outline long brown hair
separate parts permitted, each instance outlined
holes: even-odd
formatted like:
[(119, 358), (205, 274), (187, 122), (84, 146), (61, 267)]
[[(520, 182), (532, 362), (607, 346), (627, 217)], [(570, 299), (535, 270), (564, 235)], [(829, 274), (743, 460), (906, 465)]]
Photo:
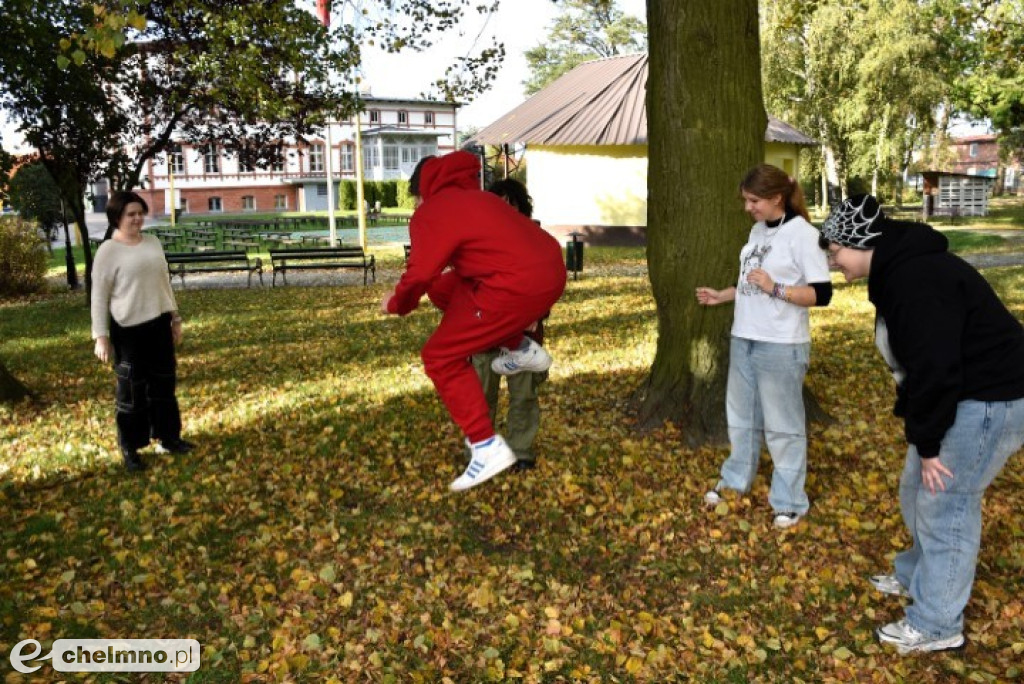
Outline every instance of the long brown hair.
[(779, 168), (769, 164), (761, 164), (749, 170), (740, 184), (740, 190), (765, 199), (778, 195), (782, 196), (786, 210), (799, 214), (806, 220), (810, 220), (803, 192), (796, 180)]

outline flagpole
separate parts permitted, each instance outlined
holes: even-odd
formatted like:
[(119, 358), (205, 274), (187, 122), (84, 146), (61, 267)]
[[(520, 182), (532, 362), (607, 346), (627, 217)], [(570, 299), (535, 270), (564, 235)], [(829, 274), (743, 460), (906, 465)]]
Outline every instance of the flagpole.
[(360, 246), (364, 251), (367, 249), (365, 192), (364, 187), (364, 173), (361, 128), (361, 105), (356, 108), (355, 116), (356, 122), (355, 143), (357, 199), (358, 234)]
[[(337, 231), (334, 196), (333, 146), (331, 130), (332, 126), (331, 117), (329, 113), (325, 118), (325, 143), (326, 147), (325, 170), (327, 181), (327, 198), (328, 212), (329, 244), (333, 247), (337, 246)], [(330, 0), (317, 0), (316, 6), (317, 14), (325, 29), (329, 29), (331, 5)]]

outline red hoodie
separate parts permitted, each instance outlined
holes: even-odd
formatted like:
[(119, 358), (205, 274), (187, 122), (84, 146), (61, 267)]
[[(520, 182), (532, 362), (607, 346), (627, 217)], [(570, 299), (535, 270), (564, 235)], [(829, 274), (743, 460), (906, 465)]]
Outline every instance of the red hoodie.
[(388, 304), (389, 312), (404, 315), (415, 309), (433, 280), (449, 266), (460, 276), (475, 283), (474, 296), (481, 307), (496, 310), (515, 309), (521, 297), (543, 296), (554, 292), (561, 293), (567, 279), (558, 242), (529, 218), (521, 214), (499, 197), (479, 189), (480, 163), (474, 155), (462, 150), (426, 162), (421, 170), (420, 190), (422, 202), (410, 221), (411, 252), (407, 266)]

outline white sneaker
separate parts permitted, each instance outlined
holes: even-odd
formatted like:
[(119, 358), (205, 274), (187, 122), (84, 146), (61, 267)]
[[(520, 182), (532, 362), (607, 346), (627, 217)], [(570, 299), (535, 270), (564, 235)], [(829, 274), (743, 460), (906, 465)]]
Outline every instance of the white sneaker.
[(528, 337), (523, 338), (528, 342), (526, 349), (509, 350), (502, 347), (501, 354), (492, 361), (491, 367), (494, 372), (500, 375), (513, 375), (524, 371), (535, 372), (542, 372), (548, 370), (552, 364), (552, 358), (544, 348), (534, 340)]
[(786, 529), (795, 526), (800, 520), (802, 516), (800, 514), (792, 512), (785, 512), (775, 515), (773, 523), (775, 528), (782, 529)]
[(723, 501), (722, 497), (717, 490), (711, 490), (706, 492), (704, 496), (704, 501), (707, 506), (716, 506)]
[(876, 635), (880, 642), (894, 644), (901, 656), (915, 651), (926, 652), (961, 648), (965, 641), (962, 633), (944, 638), (933, 638), (919, 631), (905, 619), (876, 629)]
[(473, 446), (471, 461), (464, 471), (450, 486), (451, 491), (463, 491), (486, 481), (515, 464), (517, 458), (500, 435), (495, 435), (491, 439)]
[(868, 579), (875, 589), (884, 594), (906, 597), (910, 596), (909, 592), (899, 581), (895, 575), (874, 575)]

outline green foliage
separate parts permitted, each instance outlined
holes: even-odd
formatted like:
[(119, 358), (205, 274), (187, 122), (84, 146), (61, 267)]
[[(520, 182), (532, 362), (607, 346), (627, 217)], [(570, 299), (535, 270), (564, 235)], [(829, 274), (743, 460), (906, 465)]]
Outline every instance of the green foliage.
[(398, 195), (397, 180), (389, 180), (380, 182), (380, 194), (382, 207), (389, 208), (394, 208), (398, 206)]
[(995, 130), (999, 132), (1007, 157), (1011, 151), (1024, 152), (1024, 73), (1021, 69), (1021, 56), (1024, 52), (1024, 0), (1004, 0), (1000, 2), (951, 3), (945, 16), (951, 25), (966, 25), (971, 28), (962, 34), (958, 43), (964, 54), (971, 56), (976, 63), (974, 68), (960, 70), (957, 81), (956, 103), (972, 116), (989, 120)]
[[(6, 205), (9, 200), (8, 189), (9, 191), (10, 172), (13, 165), (13, 156), (0, 146), (0, 208)], [(2, 143), (2, 138), (0, 138), (0, 143)]]
[(525, 53), (531, 75), (524, 84), (526, 94), (531, 95), (576, 66), (590, 60), (644, 51), (647, 47), (646, 26), (642, 20), (624, 13), (618, 9), (614, 0), (566, 0), (560, 4), (562, 11), (550, 28), (547, 38)]
[[(926, 141), (937, 125), (933, 115), (949, 100), (955, 72), (969, 67), (956, 59), (950, 45), (951, 32), (937, 18), (939, 0), (873, 0), (863, 3), (769, 0), (763, 3), (761, 28), (764, 90), (767, 110), (819, 139), (834, 156), (839, 185), (846, 185), (848, 176), (859, 175), (875, 188), (888, 181), (896, 194), (903, 170), (910, 162), (913, 151)], [(814, 159), (816, 172), (821, 170), (820, 159)]]
[(409, 184), (408, 180), (398, 180), (396, 184), (397, 190), (397, 207), (411, 211), (415, 209), (415, 199), (409, 191)]
[(62, 208), (60, 198), (60, 190), (50, 174), (42, 164), (36, 162), (20, 166), (9, 183), (10, 202), (23, 218), (37, 222), (51, 242), (55, 237), (62, 218)]
[(356, 209), (357, 203), (358, 191), (356, 181), (346, 179), (339, 182), (339, 207), (343, 210), (350, 211)]
[(36, 225), (16, 216), (0, 216), (0, 296), (14, 296), (37, 292), (43, 288), (48, 259), (44, 243)]
[(379, 181), (364, 181), (364, 200), (371, 211), (373, 209), (377, 201), (381, 200), (381, 187)]

